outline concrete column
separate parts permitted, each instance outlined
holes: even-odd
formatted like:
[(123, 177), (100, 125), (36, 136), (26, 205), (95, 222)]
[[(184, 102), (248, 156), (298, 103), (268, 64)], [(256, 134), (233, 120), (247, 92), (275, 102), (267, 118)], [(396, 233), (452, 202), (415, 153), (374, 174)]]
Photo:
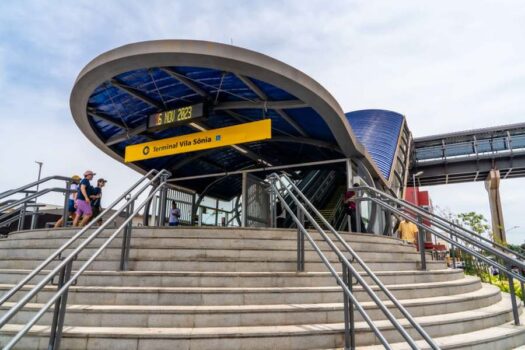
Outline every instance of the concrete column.
[(485, 182), (485, 187), (488, 192), (489, 196), (489, 201), (491, 213), (492, 225), (492, 229), (494, 238), (498, 243), (502, 244), (506, 244), (506, 236), (504, 227), (504, 223), (502, 207), (501, 203), (499, 187), (500, 183), (500, 174), (499, 170), (492, 169), (489, 173)]
[(353, 182), (353, 177), (354, 175), (352, 170), (352, 166), (351, 159), (347, 159), (346, 162), (346, 166), (347, 188), (349, 188), (352, 186)]

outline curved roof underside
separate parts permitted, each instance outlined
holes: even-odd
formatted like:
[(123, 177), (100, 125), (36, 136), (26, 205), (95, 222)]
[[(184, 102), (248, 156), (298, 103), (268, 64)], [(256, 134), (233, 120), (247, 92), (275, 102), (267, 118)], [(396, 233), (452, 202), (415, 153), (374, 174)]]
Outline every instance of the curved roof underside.
[[(121, 47), (101, 55), (88, 64), (80, 74), (73, 89), (70, 103), (74, 119), (85, 135), (104, 152), (122, 162), (126, 145), (139, 143), (270, 118), (272, 122), (272, 139), (268, 140), (141, 161), (128, 165), (143, 173), (153, 168), (170, 170), (176, 178), (265, 166), (290, 164), (354, 156), (366, 156), (366, 152), (356, 140), (340, 106), (322, 86), (301, 72), (279, 61), (255, 52), (227, 45), (198, 41), (169, 40), (138, 43)], [(146, 129), (147, 117), (158, 112), (194, 104), (204, 102), (211, 107), (208, 118), (190, 125), (154, 131)], [(208, 195), (223, 199), (229, 199), (240, 191), (240, 178), (232, 176), (214, 185)], [(216, 179), (200, 179), (181, 182), (182, 186), (201, 192)]]
[(400, 134), (404, 121), (404, 116), (395, 112), (384, 110), (371, 109), (351, 112), (345, 114), (359, 142), (363, 144), (386, 180), (390, 178), (391, 171), (398, 146)]

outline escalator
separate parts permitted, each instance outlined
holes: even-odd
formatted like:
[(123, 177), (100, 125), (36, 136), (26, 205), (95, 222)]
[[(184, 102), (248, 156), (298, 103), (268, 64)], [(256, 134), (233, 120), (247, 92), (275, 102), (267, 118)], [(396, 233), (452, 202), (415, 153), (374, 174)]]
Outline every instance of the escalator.
[[(335, 170), (327, 169), (319, 169), (295, 173), (294, 183), (301, 191), (316, 207), (325, 209), (330, 212), (330, 216), (334, 211), (334, 219), (337, 206), (344, 193), (345, 187), (345, 181), (344, 174)], [(293, 223), (292, 218), (287, 217), (284, 223), (283, 227), (292, 227)], [(291, 209), (296, 210), (295, 205), (290, 197), (284, 198)]]

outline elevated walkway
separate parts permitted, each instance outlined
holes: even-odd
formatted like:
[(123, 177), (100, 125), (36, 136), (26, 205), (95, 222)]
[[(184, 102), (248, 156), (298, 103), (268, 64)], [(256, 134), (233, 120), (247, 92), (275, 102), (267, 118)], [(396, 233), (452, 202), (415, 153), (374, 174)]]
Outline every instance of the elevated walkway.
[(412, 173), (424, 171), (422, 175), (418, 177), (418, 183), (422, 186), (485, 180), (491, 169), (499, 169), (503, 179), (521, 177), (525, 176), (525, 123), (516, 124), (430, 136), (415, 139), (414, 144)]

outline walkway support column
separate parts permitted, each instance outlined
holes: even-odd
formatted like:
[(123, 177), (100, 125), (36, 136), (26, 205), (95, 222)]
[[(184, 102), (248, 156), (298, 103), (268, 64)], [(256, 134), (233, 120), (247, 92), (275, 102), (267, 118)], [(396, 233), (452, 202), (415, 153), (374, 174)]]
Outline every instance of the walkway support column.
[(500, 170), (492, 169), (489, 173), (485, 181), (485, 187), (488, 192), (492, 223), (492, 228), (494, 239), (497, 243), (504, 244), (506, 243), (506, 236), (504, 226), (504, 221), (499, 189), (500, 183)]

